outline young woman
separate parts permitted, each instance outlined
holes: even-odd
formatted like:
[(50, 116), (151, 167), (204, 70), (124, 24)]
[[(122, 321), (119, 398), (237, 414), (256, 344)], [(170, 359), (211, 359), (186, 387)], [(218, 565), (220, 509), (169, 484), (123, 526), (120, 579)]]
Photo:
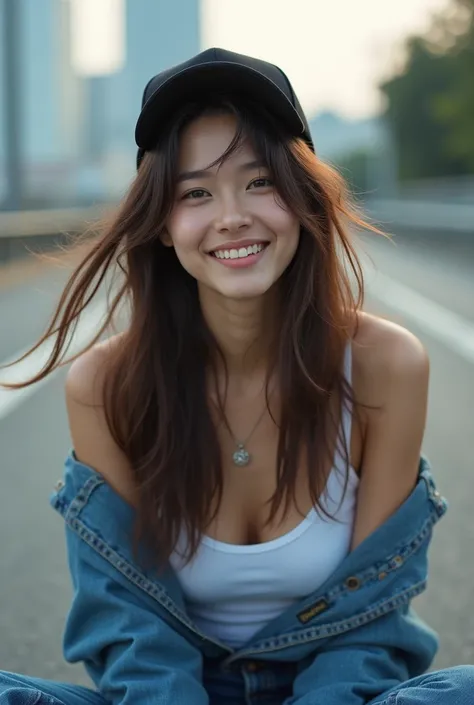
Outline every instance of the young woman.
[(467, 666), (426, 674), (437, 649), (436, 636), (411, 612), (410, 601), (426, 587), (426, 553), (434, 525), (447, 508), (420, 453), (427, 407), (428, 359), (419, 340), (402, 327), (362, 312), (363, 279), (352, 241), (353, 229), (367, 226), (350, 203), (340, 176), (315, 156), (307, 122), (287, 77), (275, 65), (214, 48), (155, 77), (147, 86), (137, 127), (138, 173), (113, 223), (93, 246), (67, 286), (47, 336), (56, 336), (55, 351), (39, 378), (59, 366), (70, 330), (114, 263), (119, 265), (124, 279), (109, 310), (111, 318), (123, 298), (131, 304), (125, 330), (93, 345), (74, 361), (67, 375), (66, 394), (73, 447), (51, 502), (65, 520), (74, 595), (63, 641), (67, 660), (84, 662), (97, 690), (0, 673), (0, 705), (39, 703), (153, 705), (366, 705), (468, 705), (474, 690), (474, 667)]

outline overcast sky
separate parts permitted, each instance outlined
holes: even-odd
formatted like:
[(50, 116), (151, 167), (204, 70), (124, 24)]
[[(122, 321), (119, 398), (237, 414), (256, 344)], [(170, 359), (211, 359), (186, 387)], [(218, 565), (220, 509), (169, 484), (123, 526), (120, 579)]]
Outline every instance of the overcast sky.
[(218, 46), (259, 57), (277, 63), (289, 77), (307, 113), (311, 114), (322, 109), (334, 109), (349, 117), (364, 117), (375, 113), (380, 107), (380, 99), (376, 89), (377, 80), (385, 76), (401, 57), (400, 47), (404, 36), (428, 28), (431, 13), (447, 6), (449, 0), (202, 0), (202, 38), (203, 48)]

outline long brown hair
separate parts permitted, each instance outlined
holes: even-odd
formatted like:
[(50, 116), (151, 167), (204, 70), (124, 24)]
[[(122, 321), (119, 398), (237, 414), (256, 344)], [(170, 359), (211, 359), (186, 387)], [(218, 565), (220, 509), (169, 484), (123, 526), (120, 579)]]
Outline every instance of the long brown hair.
[[(298, 217), (302, 230), (296, 254), (280, 280), (280, 325), (271, 370), (279, 381), (281, 402), (277, 464), (278, 488), (271, 499), (269, 521), (294, 498), (297, 473), (302, 450), (308, 467), (312, 503), (320, 508), (325, 462), (331, 452), (329, 440), (336, 421), (329, 412), (331, 396), (337, 393), (345, 404), (357, 402), (341, 371), (344, 349), (354, 330), (363, 301), (363, 276), (348, 227), (379, 231), (362, 218), (347, 191), (344, 180), (336, 170), (318, 159), (302, 139), (287, 136), (265, 109), (248, 101), (218, 98), (203, 105), (189, 104), (161, 133), (154, 151), (144, 154), (135, 179), (114, 218), (92, 246), (67, 283), (49, 328), (30, 353), (52, 336), (56, 342), (50, 358), (40, 374), (16, 387), (35, 383), (69, 360), (64, 360), (68, 337), (83, 310), (97, 293), (114, 264), (121, 270), (122, 282), (109, 305), (107, 319), (87, 350), (107, 331), (121, 302), (127, 301), (130, 307), (129, 323), (121, 341), (110, 355), (104, 390), (104, 409), (112, 436), (130, 463), (139, 492), (137, 530), (165, 560), (175, 545), (182, 526), (189, 535), (188, 559), (195, 553), (202, 532), (217, 512), (223, 489), (221, 454), (209, 406), (207, 381), (210, 368), (216, 374), (217, 345), (202, 317), (197, 294), (197, 283), (181, 266), (172, 248), (165, 247), (160, 239), (175, 198), (179, 141), (184, 126), (202, 112), (212, 110), (230, 111), (236, 116), (238, 127), (234, 140), (219, 161), (226, 159), (247, 137), (271, 173), (278, 196)], [(349, 460), (348, 439), (343, 439), (347, 464)]]

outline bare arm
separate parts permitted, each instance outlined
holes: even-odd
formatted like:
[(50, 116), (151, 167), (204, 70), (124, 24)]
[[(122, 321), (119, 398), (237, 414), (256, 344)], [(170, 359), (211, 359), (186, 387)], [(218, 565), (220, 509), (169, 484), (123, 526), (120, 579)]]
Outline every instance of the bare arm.
[(360, 386), (364, 401), (381, 407), (380, 409), (367, 411), (367, 421), (362, 460), (357, 512), (352, 542), (352, 549), (356, 548), (362, 541), (387, 520), (409, 495), (415, 486), (427, 413), (429, 362), (426, 352), (419, 340), (405, 329), (385, 321), (378, 320), (373, 324), (369, 324), (367, 333), (362, 333), (362, 346), (358, 352), (361, 362)]
[(137, 494), (133, 479), (132, 471), (126, 458), (114, 441), (106, 422), (103, 400), (103, 388), (108, 355), (112, 346), (118, 343), (118, 338), (114, 338), (95, 347), (76, 360), (71, 366), (66, 381), (66, 401), (70, 432), (74, 449), (78, 460), (93, 468), (130, 504), (136, 504)]

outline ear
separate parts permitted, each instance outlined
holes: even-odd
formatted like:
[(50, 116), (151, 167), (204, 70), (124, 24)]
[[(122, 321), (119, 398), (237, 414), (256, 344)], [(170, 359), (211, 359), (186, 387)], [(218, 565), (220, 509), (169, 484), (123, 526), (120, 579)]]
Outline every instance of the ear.
[(167, 230), (163, 230), (161, 234), (160, 235), (160, 239), (162, 244), (167, 247), (173, 247), (173, 244), (172, 239)]

